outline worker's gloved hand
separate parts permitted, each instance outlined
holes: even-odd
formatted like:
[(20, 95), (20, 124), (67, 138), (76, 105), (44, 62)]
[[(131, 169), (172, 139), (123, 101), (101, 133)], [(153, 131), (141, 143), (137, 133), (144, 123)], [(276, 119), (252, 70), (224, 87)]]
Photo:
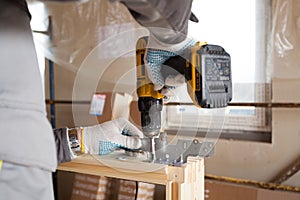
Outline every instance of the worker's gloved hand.
[(172, 96), (172, 92), (170, 92), (173, 88), (185, 83), (185, 79), (183, 75), (179, 74), (175, 76), (171, 76), (163, 77), (162, 72), (161, 74), (162, 67), (168, 67), (162, 64), (169, 59), (174, 56), (181, 55), (184, 51), (186, 49), (194, 45), (197, 42), (193, 39), (188, 37), (182, 42), (178, 44), (174, 45), (165, 44), (160, 42), (150, 35), (148, 45), (144, 59), (144, 61), (149, 78), (154, 85), (154, 90), (162, 90), (161, 93), (166, 96)]
[(81, 138), (83, 141), (84, 149), (84, 153), (97, 154), (101, 155), (110, 153), (119, 148), (134, 149), (139, 149), (141, 146), (141, 142), (140, 138), (143, 136), (142, 132), (125, 118), (121, 118), (103, 123), (95, 126), (87, 127), (83, 128), (83, 138)]

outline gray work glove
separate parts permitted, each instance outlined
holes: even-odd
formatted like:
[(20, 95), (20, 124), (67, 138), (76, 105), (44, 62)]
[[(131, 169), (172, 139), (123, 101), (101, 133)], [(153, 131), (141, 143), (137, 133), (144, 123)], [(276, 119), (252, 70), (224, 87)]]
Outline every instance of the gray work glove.
[(166, 87), (166, 88), (171, 87), (178, 86), (184, 83), (185, 79), (183, 75), (179, 74), (175, 76), (171, 76), (163, 77), (161, 71), (162, 67), (168, 67), (162, 64), (169, 59), (174, 56), (181, 55), (184, 51), (186, 49), (196, 44), (195, 40), (187, 37), (184, 41), (175, 45), (170, 45), (159, 42), (153, 37), (149, 36), (148, 47), (145, 54), (144, 61), (149, 78), (154, 85), (154, 90), (160, 90)]
[(168, 75), (167, 77), (163, 77), (162, 72), (161, 73), (163, 67), (169, 67), (162, 64), (172, 57), (183, 54), (184, 50), (196, 44), (195, 40), (187, 37), (185, 40), (178, 44), (174, 45), (169, 45), (158, 42), (155, 38), (150, 35), (148, 45), (144, 59), (144, 61), (148, 76), (150, 80), (154, 86), (154, 90), (161, 90), (161, 93), (165, 96), (164, 103), (172, 101), (172, 98), (176, 96), (174, 90), (179, 86), (185, 83), (185, 79), (184, 75), (180, 74), (175, 75)]
[[(82, 137), (84, 148), (84, 153), (97, 154), (101, 155), (110, 153), (119, 148), (132, 149), (139, 149), (141, 146), (141, 140), (139, 139), (143, 137), (142, 132), (125, 118), (121, 118), (103, 123), (95, 126), (85, 127), (83, 129)], [(127, 133), (126, 134), (121, 133)]]

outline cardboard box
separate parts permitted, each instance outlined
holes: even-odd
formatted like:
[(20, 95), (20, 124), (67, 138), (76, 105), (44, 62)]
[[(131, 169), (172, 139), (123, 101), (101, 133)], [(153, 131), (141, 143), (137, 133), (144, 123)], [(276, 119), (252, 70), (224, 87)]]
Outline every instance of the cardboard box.
[(224, 182), (212, 180), (206, 180), (205, 183), (205, 200), (300, 200), (300, 193), (291, 192), (275, 190), (271, 190), (259, 188), (257, 187), (231, 183)]
[[(127, 199), (132, 200), (130, 199), (135, 199), (136, 191), (138, 191), (136, 198), (138, 200), (152, 200), (154, 195), (155, 185), (153, 184), (138, 182), (137, 184), (135, 181), (121, 180), (120, 179), (120, 184), (118, 192), (118, 200), (123, 200)], [(136, 187), (138, 187), (138, 190), (136, 190)]]
[(111, 185), (109, 179), (105, 177), (100, 177), (92, 175), (82, 174), (76, 173), (74, 177), (74, 181), (73, 186), (71, 200), (99, 200), (108, 199), (110, 190), (109, 190)]
[[(136, 185), (136, 181), (131, 181), (113, 178), (110, 178), (78, 173), (62, 171), (58, 171), (57, 178), (58, 176), (57, 200), (116, 200), (135, 199)], [(154, 184), (150, 184), (146, 183), (138, 182), (138, 191), (137, 200), (141, 200), (162, 199), (161, 197), (158, 198), (154, 197), (156, 188)], [(163, 193), (162, 197), (166, 196)], [(157, 197), (160, 194), (156, 194)]]
[(109, 92), (102, 92), (100, 93), (96, 93), (98, 94), (102, 94), (106, 96), (103, 110), (103, 114), (101, 116), (97, 116), (98, 123), (102, 123), (108, 121), (112, 119), (112, 115), (113, 103), (112, 98), (113, 100), (113, 94)]
[(107, 121), (121, 117), (123, 117), (128, 119), (129, 117), (129, 110), (130, 104), (132, 100), (132, 96), (126, 93), (117, 93), (105, 92), (97, 93), (98, 94), (102, 94), (106, 96), (103, 110), (103, 114), (101, 116), (97, 116), (98, 123), (102, 123)]
[(130, 122), (134, 124), (137, 127), (141, 129), (141, 115), (138, 109), (138, 102), (136, 101), (132, 101), (130, 104), (130, 113), (129, 118)]

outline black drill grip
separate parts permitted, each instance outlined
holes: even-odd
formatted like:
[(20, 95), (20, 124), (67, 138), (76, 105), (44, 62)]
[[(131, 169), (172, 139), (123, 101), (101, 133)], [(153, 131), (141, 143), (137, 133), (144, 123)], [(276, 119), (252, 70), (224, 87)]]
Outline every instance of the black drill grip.
[(179, 74), (180, 74), (184, 75), (185, 73), (186, 59), (184, 57), (177, 55), (179, 56), (176, 56), (172, 57), (165, 62), (164, 63), (161, 69), (162, 77), (163, 75), (164, 79), (171, 75), (171, 76), (175, 76)]
[(174, 77), (179, 74), (181, 74), (185, 77), (186, 81), (192, 80), (191, 79), (191, 66), (190, 62), (186, 59), (185, 60), (186, 53), (185, 56), (181, 55), (176, 56), (172, 57), (165, 62), (164, 63), (161, 69), (161, 72), (164, 79), (165, 79), (169, 76), (173, 76)]

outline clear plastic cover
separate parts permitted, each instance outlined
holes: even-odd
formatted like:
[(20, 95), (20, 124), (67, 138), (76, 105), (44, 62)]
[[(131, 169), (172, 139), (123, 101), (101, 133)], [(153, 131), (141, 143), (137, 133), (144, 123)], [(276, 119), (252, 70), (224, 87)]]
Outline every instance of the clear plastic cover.
[[(31, 23), (33, 30), (35, 40), (40, 49), (41, 47), (46, 57), (55, 63), (72, 71), (76, 71), (82, 62), (86, 57), (96, 46), (107, 38), (128, 30), (137, 27), (138, 25), (125, 7), (125, 6), (118, 2), (111, 2), (107, 0), (91, 0), (89, 1), (71, 1), (67, 2), (51, 1), (39, 2), (41, 1), (29, 1), (29, 8), (32, 15), (32, 19)], [(109, 54), (108, 50), (105, 54)]]
[(273, 77), (282, 78), (300, 78), (300, 55), (299, 57), (300, 49), (300, 1), (296, 0), (288, 0), (290, 1), (282, 0), (273, 0), (272, 22), (271, 41), (270, 47), (273, 52), (272, 58), (273, 64)]

